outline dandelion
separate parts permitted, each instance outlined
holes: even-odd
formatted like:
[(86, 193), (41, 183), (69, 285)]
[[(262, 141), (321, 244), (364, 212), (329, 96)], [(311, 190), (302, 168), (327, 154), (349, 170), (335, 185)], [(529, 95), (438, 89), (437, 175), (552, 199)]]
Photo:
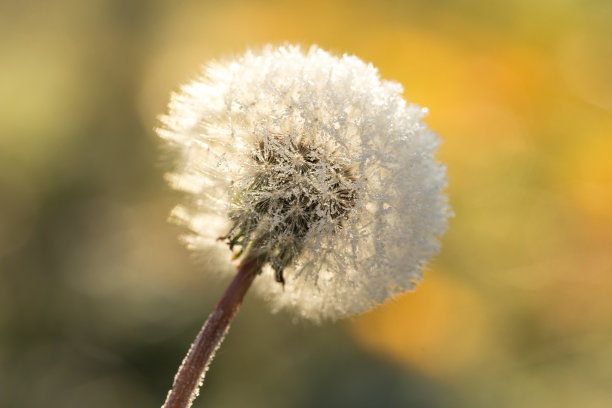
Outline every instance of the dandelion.
[[(158, 134), (180, 153), (177, 168), (167, 177), (174, 188), (187, 192), (188, 201), (174, 209), (172, 218), (192, 231), (185, 238), (188, 246), (225, 272), (235, 273), (230, 260), (239, 262), (239, 271), (219, 305), (209, 318), (178, 373), (165, 407), (189, 406), (206, 365), (219, 344), (251, 283), (276, 309), (286, 308), (309, 320), (330, 320), (365, 311), (419, 283), (423, 266), (438, 249), (438, 237), (444, 233), (450, 210), (443, 192), (446, 185), (446, 169), (433, 158), (440, 140), (421, 121), (427, 109), (405, 103), (400, 83), (380, 79), (377, 69), (353, 56), (336, 57), (315, 46), (304, 52), (295, 46), (267, 47), (260, 52), (249, 51), (235, 61), (208, 64), (200, 77), (173, 96)], [(190, 355), (199, 365), (185, 392), (178, 390), (185, 379), (180, 375), (191, 362)]]

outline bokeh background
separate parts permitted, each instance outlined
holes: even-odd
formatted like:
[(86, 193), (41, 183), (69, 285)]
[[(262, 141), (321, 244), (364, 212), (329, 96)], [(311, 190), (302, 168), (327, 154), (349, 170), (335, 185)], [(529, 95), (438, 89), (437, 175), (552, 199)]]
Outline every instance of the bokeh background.
[(0, 3), (0, 407), (160, 407), (184, 353), (228, 282), (215, 280), (175, 239), (181, 229), (166, 223), (167, 214), (179, 197), (161, 180), (169, 164), (161, 159), (154, 128), (172, 90), (196, 75), (200, 64), (212, 58), (232, 56), (264, 43), (315, 43), (337, 53), (350, 52), (376, 64), (384, 78), (402, 82), (408, 100), (431, 108), (427, 123), (445, 139), (438, 157), (448, 165), (450, 199), (455, 212), (440, 255), (431, 262), (417, 291), (359, 317), (321, 326), (293, 321), (291, 314), (271, 314), (263, 301), (250, 294), (214, 362), (196, 407), (608, 407), (612, 406), (612, 3), (608, 0), (301, 1), (22, 0)]

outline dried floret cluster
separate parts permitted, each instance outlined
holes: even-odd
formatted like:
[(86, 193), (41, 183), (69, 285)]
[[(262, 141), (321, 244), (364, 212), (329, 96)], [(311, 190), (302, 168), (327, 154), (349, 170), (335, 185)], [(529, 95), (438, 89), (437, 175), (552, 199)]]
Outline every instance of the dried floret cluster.
[(219, 265), (218, 269), (231, 271), (229, 246), (237, 259), (254, 250), (265, 263), (261, 277), (255, 280), (255, 287), (277, 307), (294, 308), (301, 316), (316, 320), (358, 313), (410, 288), (421, 279), (423, 264), (438, 250), (438, 237), (444, 233), (450, 211), (443, 190), (446, 185), (445, 168), (433, 158), (440, 140), (421, 121), (427, 110), (403, 101), (401, 84), (380, 79), (377, 69), (353, 56), (336, 57), (314, 46), (306, 52), (295, 46), (268, 47), (258, 52), (250, 51), (235, 60), (208, 64), (200, 77), (174, 95), (158, 133), (181, 153), (177, 167), (169, 177), (172, 187), (189, 193), (187, 202), (175, 208), (173, 217), (192, 231), (185, 239), (191, 247)]

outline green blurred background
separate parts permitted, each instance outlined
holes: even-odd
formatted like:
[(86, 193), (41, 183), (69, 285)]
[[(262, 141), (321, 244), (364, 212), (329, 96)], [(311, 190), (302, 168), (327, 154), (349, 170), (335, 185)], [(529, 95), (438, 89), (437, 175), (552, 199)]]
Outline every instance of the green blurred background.
[(286, 42), (319, 45), (336, 53), (351, 52), (379, 67), (382, 77), (402, 82), (407, 99), (431, 108), (428, 124), (445, 139), (438, 157), (449, 165), (450, 199), (455, 212), (440, 255), (432, 261), (418, 290), (363, 316), (321, 326), (293, 321), (291, 314), (271, 314), (263, 301), (250, 294), (214, 362), (196, 407), (611, 407), (612, 401), (612, 4), (609, 0), (413, 1), (183, 1), (58, 0), (1, 2), (0, 9), (0, 407), (160, 407), (184, 353), (228, 282), (215, 280), (175, 239), (181, 231), (164, 220), (179, 197), (161, 180), (169, 164), (162, 159), (153, 129), (173, 90), (197, 74), (200, 64), (212, 58), (240, 54), (247, 46)]

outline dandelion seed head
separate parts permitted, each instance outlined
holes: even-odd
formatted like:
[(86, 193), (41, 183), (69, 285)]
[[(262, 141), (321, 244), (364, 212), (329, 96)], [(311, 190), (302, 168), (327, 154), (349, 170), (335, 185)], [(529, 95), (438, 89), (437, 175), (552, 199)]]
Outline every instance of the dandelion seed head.
[(427, 110), (416, 105), (407, 105), (401, 95), (404, 89), (397, 82), (381, 80), (376, 68), (351, 55), (334, 56), (313, 45), (306, 53), (296, 46), (266, 47), (259, 52), (248, 51), (234, 61), (210, 63), (203, 69), (202, 75), (173, 96), (158, 133), (180, 153), (179, 163), (167, 179), (174, 188), (187, 192), (187, 201), (173, 209), (173, 220), (190, 228), (185, 242), (221, 270), (233, 273), (228, 245), (236, 258), (255, 245), (267, 262), (254, 285), (277, 309), (288, 308), (311, 320), (332, 319), (361, 312), (413, 287), (420, 280), (423, 266), (439, 247), (438, 238), (445, 232), (450, 209), (443, 191), (446, 186), (446, 169), (433, 158), (440, 140), (421, 121)]

